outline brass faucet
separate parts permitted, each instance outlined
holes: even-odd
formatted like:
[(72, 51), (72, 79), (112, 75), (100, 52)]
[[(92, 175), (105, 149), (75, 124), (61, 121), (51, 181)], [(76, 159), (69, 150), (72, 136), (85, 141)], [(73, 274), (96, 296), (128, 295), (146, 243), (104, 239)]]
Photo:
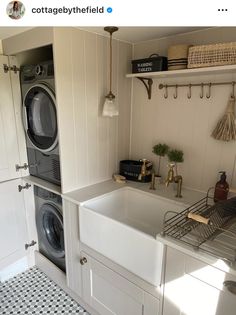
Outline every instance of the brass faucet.
[(148, 168), (151, 164), (152, 166), (152, 162), (150, 162), (150, 161), (146, 159), (143, 159), (139, 161), (143, 163), (141, 167), (141, 172), (138, 177), (138, 180), (141, 181), (142, 181), (142, 180), (146, 175), (150, 175), (151, 173), (148, 169), (147, 171), (147, 166)]
[(181, 175), (174, 175), (174, 168), (175, 164), (174, 163), (170, 163), (169, 165), (169, 169), (166, 181), (165, 183), (167, 188), (169, 185), (169, 183), (176, 183), (178, 184), (177, 188), (177, 192), (176, 197), (178, 198), (182, 198), (181, 192), (182, 188), (182, 185), (183, 179)]

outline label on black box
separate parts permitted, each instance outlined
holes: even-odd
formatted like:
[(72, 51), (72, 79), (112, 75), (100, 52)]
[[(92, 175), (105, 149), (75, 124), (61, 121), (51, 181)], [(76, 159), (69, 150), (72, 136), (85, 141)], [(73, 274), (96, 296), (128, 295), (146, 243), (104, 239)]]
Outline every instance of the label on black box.
[(146, 67), (144, 68), (139, 68), (137, 69), (139, 73), (140, 72), (151, 72), (152, 70), (152, 68), (150, 67)]
[(138, 63), (137, 66), (140, 67), (151, 67), (153, 64), (153, 62), (146, 62), (144, 63)]

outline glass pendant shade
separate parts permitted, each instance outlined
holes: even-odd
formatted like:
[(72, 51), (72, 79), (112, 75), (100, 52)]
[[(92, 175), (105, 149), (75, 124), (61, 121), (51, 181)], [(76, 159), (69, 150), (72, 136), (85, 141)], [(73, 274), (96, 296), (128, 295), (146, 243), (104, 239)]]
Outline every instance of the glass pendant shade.
[(118, 104), (116, 101), (115, 96), (112, 92), (111, 90), (112, 88), (112, 36), (113, 32), (117, 31), (119, 29), (116, 27), (105, 27), (104, 30), (108, 32), (109, 32), (110, 36), (110, 92), (105, 97), (105, 101), (103, 107), (102, 115), (105, 116), (110, 117), (117, 116), (119, 115)]
[(102, 115), (105, 116), (109, 117), (118, 116), (119, 114), (118, 105), (116, 101), (115, 96), (110, 92), (105, 98), (105, 102), (104, 102)]

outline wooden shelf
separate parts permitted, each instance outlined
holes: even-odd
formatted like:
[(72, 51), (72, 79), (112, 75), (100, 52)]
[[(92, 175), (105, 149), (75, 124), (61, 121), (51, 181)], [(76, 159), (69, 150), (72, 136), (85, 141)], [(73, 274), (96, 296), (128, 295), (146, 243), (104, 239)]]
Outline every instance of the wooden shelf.
[(236, 65), (227, 65), (225, 66), (209, 67), (192, 69), (176, 70), (171, 71), (167, 71), (151, 72), (141, 73), (127, 74), (126, 77), (129, 78), (133, 78), (137, 77), (144, 78), (165, 78), (178, 77), (204, 75), (224, 74), (231, 73), (236, 73)]

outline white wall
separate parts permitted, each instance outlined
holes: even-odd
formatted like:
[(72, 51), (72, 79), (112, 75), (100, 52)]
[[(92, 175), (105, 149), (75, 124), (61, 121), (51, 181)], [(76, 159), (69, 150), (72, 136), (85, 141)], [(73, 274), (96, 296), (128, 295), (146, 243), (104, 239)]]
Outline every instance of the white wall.
[[(183, 174), (184, 185), (190, 187), (204, 191), (215, 184), (218, 171), (226, 170), (228, 175), (228, 181), (232, 186), (236, 187), (236, 175), (234, 171), (236, 154), (236, 142), (226, 143), (214, 140), (211, 136), (211, 133), (218, 120), (224, 113), (231, 90), (229, 86), (212, 87), (212, 97), (209, 99), (199, 99), (200, 88), (193, 88), (192, 93), (194, 94), (190, 100), (186, 98), (187, 88), (178, 89), (178, 99), (173, 99), (174, 90), (170, 88), (168, 100), (163, 98), (163, 91), (158, 89), (159, 83), (170, 83), (177, 84), (184, 83), (226, 81), (236, 80), (236, 74), (228, 74), (217, 76), (206, 76), (166, 79), (154, 79), (153, 88), (153, 95), (150, 101), (147, 98), (146, 91), (142, 83), (136, 79), (133, 80), (132, 124), (131, 145), (131, 157), (137, 159), (144, 157), (149, 158), (155, 162), (158, 161), (152, 152), (152, 146), (159, 142), (165, 142), (174, 148), (183, 149), (185, 160), (179, 167), (179, 172)], [(202, 43), (236, 41), (236, 28), (217, 28), (194, 33), (141, 43), (134, 46), (134, 59), (146, 57), (152, 53), (166, 54), (169, 44), (184, 43), (200, 44)], [(167, 169), (167, 160), (164, 159), (162, 165), (162, 174), (166, 177)]]
[(107, 38), (91, 33), (71, 28), (54, 28), (54, 57), (56, 84), (56, 90), (58, 106), (59, 131), (61, 154), (61, 168), (64, 192), (109, 179), (118, 168), (118, 161), (128, 157), (129, 148), (130, 115), (131, 93), (131, 80), (125, 78), (125, 74), (130, 71), (130, 61), (132, 57), (132, 45), (114, 40), (113, 45), (113, 90), (119, 104), (120, 116), (113, 118), (102, 117), (101, 114), (104, 97), (108, 92), (109, 43)]

